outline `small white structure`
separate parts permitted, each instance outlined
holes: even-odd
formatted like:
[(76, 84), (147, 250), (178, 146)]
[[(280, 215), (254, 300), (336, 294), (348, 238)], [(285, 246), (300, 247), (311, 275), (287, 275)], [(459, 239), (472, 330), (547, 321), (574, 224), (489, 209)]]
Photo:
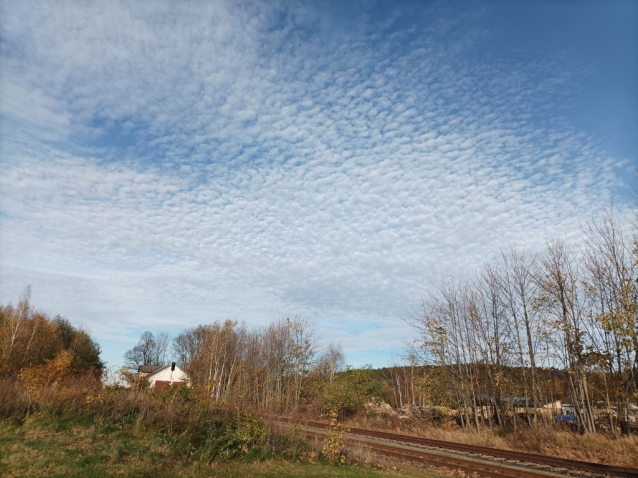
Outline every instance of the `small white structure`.
[(189, 386), (188, 375), (181, 369), (173, 362), (171, 365), (161, 367), (146, 376), (146, 377), (149, 382), (150, 388), (163, 389), (169, 386)]
[(562, 416), (568, 416), (575, 417), (576, 415), (576, 411), (575, 407), (571, 404), (569, 404), (564, 403), (560, 405), (562, 406), (561, 407), (559, 415)]

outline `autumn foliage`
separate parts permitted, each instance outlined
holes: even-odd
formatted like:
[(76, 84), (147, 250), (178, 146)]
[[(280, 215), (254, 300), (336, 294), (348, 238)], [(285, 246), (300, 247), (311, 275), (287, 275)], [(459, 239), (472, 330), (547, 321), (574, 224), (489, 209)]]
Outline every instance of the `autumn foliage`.
[[(49, 363), (59, 355), (63, 354), (57, 362), (66, 361), (65, 373), (76, 376), (88, 373), (100, 374), (105, 366), (99, 358), (100, 350), (99, 346), (86, 331), (75, 327), (66, 319), (59, 316), (52, 318), (45, 313), (34, 310), (30, 303), (31, 290), (27, 286), (16, 306), (10, 305), (0, 306), (0, 377), (16, 376), (24, 369), (41, 366)], [(52, 370), (53, 365), (49, 364), (47, 370)]]

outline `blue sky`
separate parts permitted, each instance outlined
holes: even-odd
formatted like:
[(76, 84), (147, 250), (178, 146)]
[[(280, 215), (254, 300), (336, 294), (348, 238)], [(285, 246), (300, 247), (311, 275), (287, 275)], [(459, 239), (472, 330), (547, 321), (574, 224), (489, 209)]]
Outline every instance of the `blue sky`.
[(1, 7), (0, 130), (0, 302), (14, 302), (25, 285), (32, 284), (34, 305), (88, 327), (102, 345), (105, 360), (116, 366), (144, 329), (176, 333), (189, 326), (230, 318), (255, 326), (298, 313), (313, 319), (324, 342), (342, 342), (349, 364), (387, 366), (413, 334), (404, 321), (418, 302), (441, 278), (466, 274), (513, 242), (537, 251), (546, 239), (559, 235), (578, 243), (583, 222), (611, 203), (626, 212), (638, 158), (638, 5), (634, 2), (126, 2), (3, 2)]

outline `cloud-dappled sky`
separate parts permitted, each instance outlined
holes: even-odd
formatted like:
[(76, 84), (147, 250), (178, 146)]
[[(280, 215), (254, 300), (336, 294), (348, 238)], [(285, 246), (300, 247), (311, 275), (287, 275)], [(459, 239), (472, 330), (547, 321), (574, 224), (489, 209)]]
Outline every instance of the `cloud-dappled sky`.
[(102, 345), (105, 359), (115, 366), (144, 330), (178, 332), (185, 327), (230, 318), (256, 326), (290, 314), (311, 316), (325, 341), (341, 341), (349, 363), (385, 366), (412, 333), (403, 321), (413, 307), (442, 277), (464, 275), (514, 242), (535, 250), (557, 234), (578, 242), (583, 221), (611, 202), (626, 208), (638, 158), (638, 4), (634, 2), (164, 2), (38, 2), (2, 1), (0, 19), (0, 302), (14, 302), (25, 285), (32, 284), (34, 305), (88, 327)]

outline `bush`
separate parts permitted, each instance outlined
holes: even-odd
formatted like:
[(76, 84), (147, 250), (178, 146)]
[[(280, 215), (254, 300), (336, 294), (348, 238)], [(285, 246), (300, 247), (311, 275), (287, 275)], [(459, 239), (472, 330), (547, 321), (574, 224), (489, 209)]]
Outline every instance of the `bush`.
[[(262, 448), (267, 453), (274, 455), (279, 455), (289, 459), (309, 458), (313, 451), (305, 435), (299, 430), (297, 426), (287, 426), (271, 422), (267, 422), (265, 442)], [(314, 453), (315, 458), (318, 455)]]
[(12, 417), (22, 417), (29, 411), (29, 401), (26, 388), (22, 383), (13, 378), (0, 378), (0, 419), (6, 419)]
[(327, 384), (321, 398), (322, 406), (326, 409), (336, 411), (342, 419), (347, 415), (353, 414), (363, 409), (365, 403), (378, 397), (382, 384), (378, 374), (369, 366), (357, 369), (348, 369), (338, 374), (332, 382)]
[(197, 455), (200, 460), (209, 462), (229, 460), (248, 453), (251, 449), (263, 444), (266, 434), (265, 428), (260, 424), (255, 416), (237, 411), (231, 415), (219, 415), (209, 420), (207, 424), (204, 438), (202, 444), (198, 448)]

